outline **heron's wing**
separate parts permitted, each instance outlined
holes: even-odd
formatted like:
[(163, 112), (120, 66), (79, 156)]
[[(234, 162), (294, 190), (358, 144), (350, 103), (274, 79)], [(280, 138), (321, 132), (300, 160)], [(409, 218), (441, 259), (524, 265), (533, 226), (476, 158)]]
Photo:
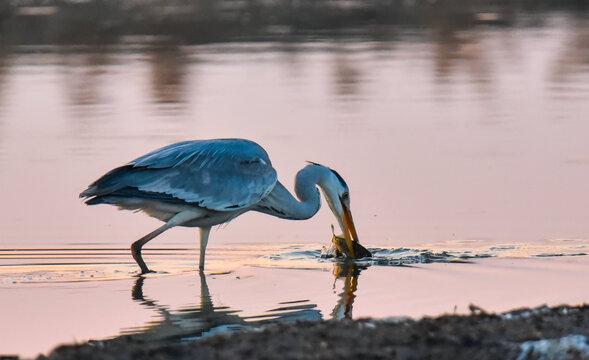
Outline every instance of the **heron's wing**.
[(145, 155), (122, 167), (112, 170), (94, 183), (80, 196), (85, 197), (106, 195), (131, 187), (149, 194), (165, 194), (199, 206), (214, 210), (235, 210), (255, 204), (272, 190), (277, 180), (277, 175), (266, 152), (254, 142), (240, 139), (222, 139), (184, 142), (171, 145)]

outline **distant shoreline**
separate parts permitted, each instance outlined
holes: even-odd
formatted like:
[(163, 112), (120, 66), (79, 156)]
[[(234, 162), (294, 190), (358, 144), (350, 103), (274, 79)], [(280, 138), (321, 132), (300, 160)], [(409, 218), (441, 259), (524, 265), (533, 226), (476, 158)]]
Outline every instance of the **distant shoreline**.
[(0, 45), (20, 45), (65, 44), (71, 45), (116, 44), (126, 37), (148, 37), (156, 42), (186, 44), (198, 44), (214, 42), (279, 39), (285, 41), (316, 36), (341, 37), (357, 33), (359, 28), (364, 35), (376, 39), (394, 38), (395, 27), (411, 27), (431, 29), (436, 33), (442, 35), (482, 25), (503, 27), (519, 25), (518, 19), (523, 15), (531, 17), (530, 24), (540, 24), (543, 12), (565, 11), (575, 16), (582, 16), (589, 8), (586, 1), (580, 0), (518, 0), (490, 2), (466, 0), (424, 0), (402, 1), (352, 0), (303, 0), (299, 1), (251, 0), (202, 0), (198, 1), (178, 0), (173, 2), (158, 0), (133, 2), (112, 0), (61, 1), (15, 0), (1, 2), (0, 7)]

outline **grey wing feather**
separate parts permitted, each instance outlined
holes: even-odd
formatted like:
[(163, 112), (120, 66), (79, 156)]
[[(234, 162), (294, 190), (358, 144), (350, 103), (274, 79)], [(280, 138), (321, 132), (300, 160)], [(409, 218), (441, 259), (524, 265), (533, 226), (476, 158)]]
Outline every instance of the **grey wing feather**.
[(277, 181), (277, 175), (266, 152), (255, 142), (239, 139), (189, 141), (170, 145), (145, 155), (122, 167), (112, 170), (94, 183), (79, 196), (87, 197), (108, 195), (129, 187), (137, 189), (148, 194), (164, 194), (213, 210), (234, 210), (253, 205), (270, 193)]

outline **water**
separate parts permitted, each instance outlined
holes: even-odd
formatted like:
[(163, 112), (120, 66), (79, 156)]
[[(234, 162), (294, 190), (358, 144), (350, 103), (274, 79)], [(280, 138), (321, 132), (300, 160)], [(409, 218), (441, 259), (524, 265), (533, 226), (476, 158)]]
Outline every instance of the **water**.
[[(0, 55), (0, 280), (3, 327), (0, 353), (36, 354), (60, 343), (134, 333), (180, 341), (220, 331), (300, 318), (420, 316), (467, 310), (470, 301), (492, 311), (551, 303), (586, 301), (589, 295), (576, 280), (588, 273), (589, 164), (589, 20), (569, 13), (546, 13), (539, 24), (534, 17), (518, 19), (513, 26), (468, 28), (444, 37), (428, 28), (398, 27), (393, 38), (380, 41), (369, 36), (313, 37), (305, 41), (271, 42), (246, 41), (200, 45), (146, 44), (130, 37), (119, 44), (86, 46), (26, 45), (3, 47)], [(195, 273), (197, 234), (193, 229), (171, 229), (146, 246), (145, 259), (158, 273), (142, 281), (134, 279), (137, 269), (127, 250), (131, 242), (160, 225), (143, 214), (120, 212), (110, 206), (85, 207), (76, 195), (107, 170), (176, 140), (238, 136), (254, 140), (266, 147), (283, 183), (292, 190), (294, 174), (310, 160), (336, 168), (350, 186), (354, 217), (362, 243), (375, 253), (374, 259), (351, 266), (320, 257), (322, 246), (330, 244), (332, 216), (326, 208), (310, 221), (291, 222), (249, 213), (211, 233), (205, 278)]]
[[(585, 23), (554, 14), (545, 27), (485, 29), (469, 32), (452, 41), (435, 41), (425, 34), (410, 32), (399, 40), (382, 43), (355, 41), (321, 41), (300, 44), (250, 43), (192, 46), (161, 50), (141, 47), (71, 48), (18, 48), (3, 54), (0, 99), (0, 163), (4, 247), (45, 246), (49, 244), (95, 244), (123, 246), (158, 225), (152, 220), (104, 207), (85, 208), (75, 196), (101, 174), (153, 149), (175, 141), (197, 138), (242, 137), (256, 140), (267, 149), (284, 184), (291, 189), (293, 176), (309, 159), (338, 169), (351, 187), (353, 209), (361, 237), (371, 244), (401, 246), (451, 240), (485, 240), (503, 242), (522, 242), (566, 238), (586, 238), (589, 150), (586, 139), (589, 89)], [(331, 215), (323, 210), (316, 219), (303, 223), (286, 222), (252, 214), (213, 234), (213, 242), (260, 241), (321, 241), (330, 235)], [(177, 230), (160, 242), (193, 244), (195, 235), (180, 235)]]

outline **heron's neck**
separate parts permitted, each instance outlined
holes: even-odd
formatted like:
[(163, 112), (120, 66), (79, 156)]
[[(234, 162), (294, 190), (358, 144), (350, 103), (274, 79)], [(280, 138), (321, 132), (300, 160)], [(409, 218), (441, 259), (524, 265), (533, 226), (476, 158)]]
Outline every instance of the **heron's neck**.
[(321, 206), (320, 195), (317, 185), (322, 182), (322, 179), (328, 175), (324, 168), (317, 166), (309, 165), (298, 172), (295, 179), (295, 192), (298, 199), (289, 193), (283, 185), (278, 182), (269, 196), (263, 200), (264, 206), (268, 209), (261, 209), (261, 211), (283, 218), (297, 220), (302, 220), (307, 219), (315, 215)]

